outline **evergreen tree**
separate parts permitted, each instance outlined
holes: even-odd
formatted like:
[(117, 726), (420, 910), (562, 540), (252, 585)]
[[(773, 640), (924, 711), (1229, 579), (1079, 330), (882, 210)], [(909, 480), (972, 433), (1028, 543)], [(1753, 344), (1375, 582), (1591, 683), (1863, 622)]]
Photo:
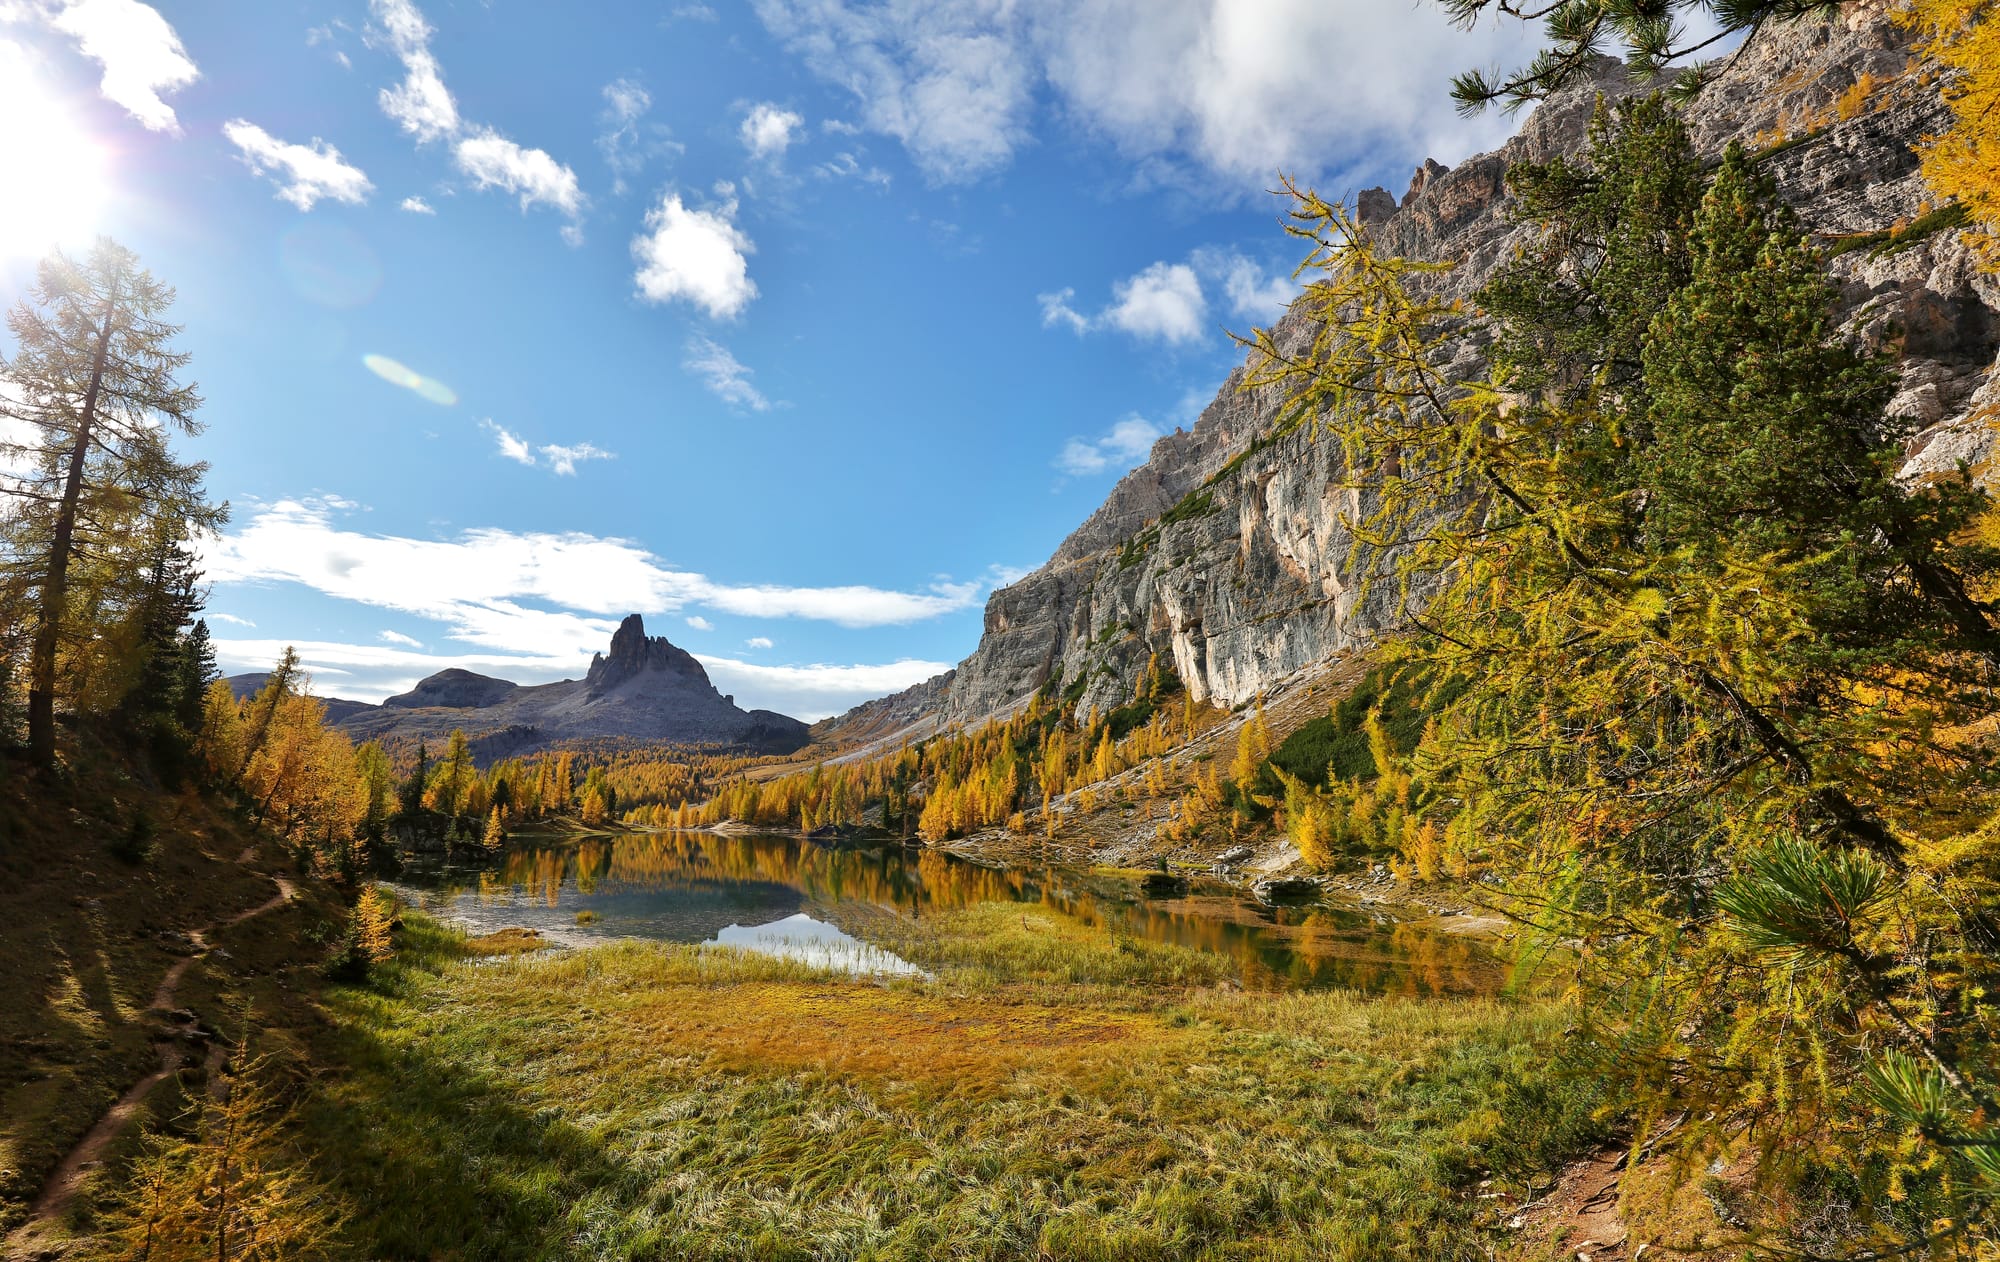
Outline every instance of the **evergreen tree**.
[(1897, 386), (1890, 363), (1856, 354), (1835, 340), (1833, 286), (1791, 211), (1778, 202), (1770, 179), (1757, 175), (1741, 146), (1730, 146), (1701, 207), (1692, 238), (1695, 273), (1655, 319), (1644, 352), (1653, 439), (1642, 461), (1648, 541), (1657, 550), (1727, 546), (1789, 568), (1793, 581), (1811, 586), (1813, 633), (1795, 645), (1826, 669), (1853, 672), (1862, 653), (1883, 669), (1907, 658), (1924, 638), (2000, 660), (2000, 637), (1987, 606), (1969, 594), (2000, 562), (1990, 550), (1958, 542), (1987, 504), (1966, 472), (1912, 490), (1895, 476), (1914, 423), (1883, 413)]
[(152, 520), (192, 528), (219, 525), (226, 511), (207, 504), (200, 482), (206, 466), (177, 460), (167, 444), (171, 435), (201, 432), (194, 414), (201, 401), (194, 388), (176, 380), (189, 358), (171, 346), (180, 329), (160, 319), (175, 295), (139, 267), (134, 254), (103, 239), (81, 263), (57, 253), (41, 264), (29, 294), (7, 317), (16, 344), (15, 357), (0, 370), (0, 411), (29, 427), (33, 437), (20, 452), (31, 471), (5, 489), (22, 504), (14, 522), (20, 560), (32, 586), (34, 630), (29, 657), (28, 735), (31, 755), (44, 766), (54, 762), (59, 653), (72, 634), (72, 583), (78, 558), (121, 545), (121, 535), (107, 532), (135, 512)]
[[(1463, 113), (1476, 113), (1495, 102), (1512, 111), (1587, 79), (1609, 47), (1618, 47), (1632, 71), (1653, 78), (1679, 66), (1674, 91), (1683, 98), (1699, 91), (1712, 73), (1712, 64), (1699, 58), (1703, 52), (1749, 36), (1772, 21), (1836, 14), (1846, 0), (1552, 0), (1545, 4), (1524, 4), (1519, 0), (1441, 0), (1452, 21), (1467, 28), (1488, 15), (1543, 22), (1548, 45), (1525, 66), (1492, 78), (1478, 70), (1456, 76), (1451, 93)], [(1698, 34), (1690, 34), (1684, 21), (1696, 17)]]
[[(1367, 825), (1395, 833), (1418, 870), (1473, 874), (1500, 885), (1537, 942), (1571, 950), (1579, 1003), (1573, 1056), (1622, 1089), (1639, 1145), (1678, 1117), (1670, 1144), (1692, 1162), (1752, 1134), (1773, 1179), (1819, 1157), (1881, 1205), (1892, 1188), (1924, 1208), (1874, 1223), (1883, 1245), (1908, 1243), (1908, 1222), (1967, 1224), (2000, 1190), (2000, 1148), (1989, 1147), (1995, 1031), (1986, 997), (2000, 981), (1991, 907), (2000, 876), (1990, 839), (2000, 822), (2000, 674), (1983, 648), (1992, 558), (1962, 541), (1984, 504), (1962, 479), (1919, 490), (1898, 485), (1882, 367), (1839, 346), (1817, 260), (1739, 152), (1726, 161), (1689, 225), (1686, 282), (1667, 294), (1606, 295), (1635, 313), (1654, 306), (1631, 378), (1595, 371), (1556, 375), (1523, 392), (1513, 380), (1456, 382), (1441, 373), (1465, 312), (1426, 293), (1439, 265), (1381, 256), (1344, 208), (1299, 191), (1295, 215), (1318, 274), (1301, 302), (1322, 326), (1305, 349), (1271, 343), (1249, 384), (1289, 388), (1295, 418), (1342, 442), (1356, 503), (1356, 572), (1402, 591), (1408, 636), (1384, 648), (1391, 665), (1430, 682), (1431, 721), (1396, 786), (1394, 811), (1371, 805)], [(1571, 342), (1578, 363), (1612, 365), (1630, 357), (1629, 318)], [(1561, 305), (1524, 303), (1504, 312), (1501, 346), (1536, 346)], [(1605, 262), (1600, 239), (1545, 259), (1550, 275)], [(1302, 836), (1316, 835), (1319, 804), (1300, 792), (1287, 815)], [(1592, 440), (1631, 420), (1624, 443)]]
[(455, 816), (460, 813), (475, 773), (466, 737), (462, 729), (454, 728), (450, 734), (445, 754), (438, 762), (430, 788), (434, 808), (443, 814)]
[(400, 810), (405, 817), (414, 817), (423, 809), (429, 766), (428, 752), (424, 740), (419, 736), (412, 775), (403, 783), (400, 800)]

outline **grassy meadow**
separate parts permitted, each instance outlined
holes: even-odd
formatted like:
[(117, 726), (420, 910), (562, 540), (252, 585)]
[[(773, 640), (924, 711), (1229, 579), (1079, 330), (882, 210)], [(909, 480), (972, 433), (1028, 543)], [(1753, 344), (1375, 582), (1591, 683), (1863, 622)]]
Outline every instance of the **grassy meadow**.
[(984, 905), (926, 919), (892, 944), (932, 975), (883, 984), (767, 957), (653, 943), (492, 955), (435, 921), (407, 912), (396, 958), (364, 983), (329, 989), (314, 1074), (294, 1116), (301, 1147), (349, 1218), (356, 1252), (368, 1257), (772, 1259), (1480, 1259), (1489, 1205), (1474, 1189), (1541, 1171), (1592, 1137), (1586, 1086), (1548, 1075), (1560, 1014), (1539, 1002), (1375, 999), (1338, 993), (1252, 994), (1233, 985), (1219, 956), (1107, 935), (1045, 908)]

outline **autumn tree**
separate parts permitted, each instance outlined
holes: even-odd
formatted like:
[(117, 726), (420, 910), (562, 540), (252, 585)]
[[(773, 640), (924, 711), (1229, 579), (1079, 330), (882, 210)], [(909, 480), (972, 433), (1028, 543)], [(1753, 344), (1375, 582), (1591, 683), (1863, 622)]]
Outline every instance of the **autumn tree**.
[[(1341, 443), (1357, 502), (1355, 572), (1401, 593), (1407, 635), (1385, 649), (1392, 666), (1430, 681), (1431, 721), (1396, 787), (1422, 818), (1394, 825), (1418, 868), (1480, 874), (1505, 886), (1511, 911), (1549, 942), (1574, 943), (1582, 987), (1579, 1050), (1623, 1090), (1640, 1143), (1681, 1117), (1670, 1144), (1697, 1155), (1749, 1132), (1774, 1164), (1791, 1151), (1826, 1151), (1885, 1204), (1889, 1186), (1930, 1198), (1955, 1222), (1994, 1189), (1981, 1181), (1990, 1053), (1992, 830), (1999, 816), (1992, 730), (2000, 695), (1990, 641), (1994, 557), (1973, 540), (1986, 502), (1964, 478), (1904, 486), (1883, 368), (1838, 343), (1822, 262), (1742, 153), (1727, 157), (1688, 214), (1659, 213), (1660, 234), (1589, 233), (1527, 250), (1544, 277), (1632, 277), (1624, 291), (1516, 303), (1495, 313), (1501, 357), (1490, 380), (1456, 381), (1441, 369), (1474, 311), (1434, 296), (1443, 265), (1383, 256), (1343, 207), (1295, 189), (1295, 230), (1310, 242), (1315, 279), (1300, 303), (1322, 323), (1302, 350), (1260, 335), (1257, 383), (1290, 391), (1292, 421)], [(1655, 178), (1684, 138), (1652, 107), (1605, 120), (1581, 166), (1598, 188), (1640, 192), (1658, 212), (1683, 195)], [(1588, 371), (1545, 371), (1553, 362), (1503, 348), (1553, 345)], [(1321, 808), (1300, 796), (1302, 825)], [(1370, 818), (1392, 825), (1378, 795)]]
[(106, 238), (79, 262), (58, 253), (41, 263), (28, 295), (7, 316), (16, 352), (0, 369), (0, 413), (24, 425), (28, 438), (9, 446), (7, 463), (25, 470), (4, 487), (17, 506), (9, 521), (11, 564), (21, 571), (34, 627), (28, 654), (28, 738), (31, 755), (42, 765), (53, 764), (60, 659), (67, 645), (88, 641), (90, 628), (78, 628), (73, 580), (81, 563), (108, 577), (137, 572), (132, 543), (157, 537), (147, 523), (165, 523), (171, 532), (211, 528), (223, 521), (225, 509), (207, 503), (201, 481), (206, 466), (175, 457), (171, 437), (200, 433), (198, 393), (177, 379), (189, 358), (171, 345), (180, 330), (162, 319), (175, 294), (139, 266), (136, 256)]
[(1942, 64), (1946, 76), (1942, 92), (1952, 111), (1953, 124), (1923, 147), (1923, 175), (1934, 190), (1964, 209), (1977, 227), (1971, 237), (1987, 268), (2000, 267), (2000, 19), (1986, 0), (1913, 0), (1903, 16), (1926, 37), (1926, 51)]
[(153, 1132), (133, 1166), (93, 1257), (158, 1262), (218, 1262), (342, 1257), (341, 1219), (327, 1190), (287, 1134), (285, 1106), (270, 1083), (274, 1076), (269, 1061), (256, 1058), (224, 1077), (190, 1106), (191, 1120), (184, 1133)]

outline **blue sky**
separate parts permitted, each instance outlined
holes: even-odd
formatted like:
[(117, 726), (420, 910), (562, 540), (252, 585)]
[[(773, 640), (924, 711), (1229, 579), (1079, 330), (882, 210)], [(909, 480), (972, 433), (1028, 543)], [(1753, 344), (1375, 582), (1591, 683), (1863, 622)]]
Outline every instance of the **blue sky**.
[(1281, 168), (1337, 193), (1380, 183), (1399, 193), (1424, 156), (1452, 162), (1503, 137), (1505, 119), (1458, 120), (1444, 96), (1451, 71), (1518, 56), (1525, 32), (1451, 30), (1431, 7), (1369, 0), (819, 0), (576, 6), (506, 0), (0, 1), (0, 167), (50, 195), (0, 211), (0, 298), (17, 300), (41, 250), (111, 233), (173, 286), (209, 430), (191, 444), (233, 520), (206, 548), (212, 622), (230, 671), (261, 667), (283, 643), (298, 643), (322, 693), (376, 699), (450, 664), (531, 682), (577, 675), (626, 611), (696, 653), (737, 700), (813, 718), (926, 678), (973, 648), (987, 592), (1042, 561), (1161, 433), (1190, 423), (1237, 359), (1223, 331), (1270, 322), (1288, 296), (1293, 253), (1267, 190)]

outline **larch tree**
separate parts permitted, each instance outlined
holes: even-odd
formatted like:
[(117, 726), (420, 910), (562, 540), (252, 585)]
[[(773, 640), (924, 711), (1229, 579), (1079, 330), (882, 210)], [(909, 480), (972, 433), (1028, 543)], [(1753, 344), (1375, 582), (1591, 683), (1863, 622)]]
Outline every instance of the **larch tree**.
[[(1522, 263), (1549, 278), (1628, 275), (1626, 291), (1494, 305), (1502, 356), (1491, 380), (1457, 381), (1441, 369), (1477, 311), (1432, 296), (1444, 265), (1384, 256), (1345, 208), (1296, 189), (1295, 230), (1311, 243), (1314, 280), (1299, 302), (1321, 325), (1304, 347), (1261, 336), (1254, 384), (1288, 389), (1293, 423), (1341, 443), (1357, 505), (1355, 572), (1401, 590), (1406, 636), (1384, 647), (1391, 665), (1430, 682), (1430, 722), (1410, 759), (1405, 852), (1414, 863), (1496, 881), (1537, 942), (1563, 945), (1581, 1001), (1575, 1051), (1621, 1088), (1637, 1144), (1660, 1139), (1693, 1160), (1747, 1137), (1773, 1178), (1811, 1152), (1885, 1206), (1893, 1188), (1963, 1225), (2000, 1191), (2000, 1141), (1992, 1133), (1995, 960), (1993, 838), (2000, 827), (2000, 674), (1989, 651), (1995, 556), (1976, 541), (1991, 508), (1964, 478), (1911, 487), (1894, 479), (1898, 443), (1882, 366), (1839, 345), (1821, 259), (1741, 153), (1731, 155), (1695, 201), (1657, 180), (1686, 138), (1650, 106), (1603, 120), (1576, 189), (1631, 191), (1664, 235), (1587, 232), (1530, 246)], [(1596, 212), (1567, 196), (1545, 204), (1554, 235)], [(1588, 371), (1547, 373), (1551, 361), (1504, 349), (1555, 345)], [(1874, 1243), (1907, 1241), (1928, 1228), (1885, 1212)]]
[(1976, 227), (1970, 236), (1988, 269), (2000, 267), (2000, 17), (1989, 0), (1912, 0), (1904, 16), (1926, 36), (1926, 50), (1945, 70), (1943, 93), (1953, 112), (1953, 125), (1924, 145), (1923, 175), (1934, 190), (1959, 204)]
[(178, 379), (189, 357), (172, 346), (180, 329), (162, 319), (175, 294), (145, 271), (132, 253), (105, 238), (80, 262), (56, 253), (41, 264), (28, 295), (7, 316), (16, 352), (0, 369), (0, 412), (26, 426), (27, 439), (9, 445), (6, 463), (20, 470), (3, 488), (17, 506), (9, 521), (14, 565), (31, 608), (33, 631), (28, 652), (28, 741), (32, 757), (45, 766), (54, 763), (59, 657), (73, 633), (73, 580), (79, 563), (95, 563), (106, 575), (137, 570), (121, 553), (151, 535), (142, 522), (176, 523), (183, 534), (220, 525), (227, 509), (208, 504), (201, 485), (205, 465), (178, 459), (170, 448), (171, 437), (200, 433), (198, 392)]

